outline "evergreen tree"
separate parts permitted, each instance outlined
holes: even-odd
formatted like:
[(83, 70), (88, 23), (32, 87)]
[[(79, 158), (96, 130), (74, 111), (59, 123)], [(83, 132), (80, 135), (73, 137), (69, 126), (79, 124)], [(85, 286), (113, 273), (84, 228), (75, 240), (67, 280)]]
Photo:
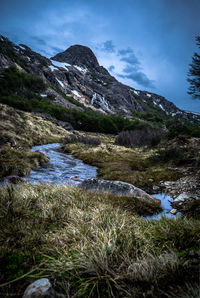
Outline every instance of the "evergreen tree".
[[(195, 52), (192, 58), (192, 62), (190, 65), (188, 76), (189, 76), (188, 81), (190, 84), (188, 94), (190, 94), (195, 98), (200, 98), (200, 54), (196, 53)], [(196, 42), (199, 48), (200, 48), (200, 36), (197, 36), (196, 38)]]

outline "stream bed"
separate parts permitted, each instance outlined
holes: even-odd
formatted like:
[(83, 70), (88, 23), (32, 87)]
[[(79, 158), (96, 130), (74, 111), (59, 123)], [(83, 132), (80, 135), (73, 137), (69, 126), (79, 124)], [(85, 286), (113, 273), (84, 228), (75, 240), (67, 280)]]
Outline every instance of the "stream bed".
[[(46, 183), (55, 184), (63, 184), (65, 183), (70, 184), (77, 185), (83, 181), (83, 180), (97, 176), (97, 167), (91, 166), (84, 163), (80, 160), (73, 157), (72, 155), (63, 153), (58, 150), (62, 144), (59, 143), (50, 144), (37, 146), (34, 146), (31, 151), (39, 151), (43, 153), (48, 156), (50, 160), (46, 167), (40, 167), (35, 170), (32, 170), (28, 176), (24, 179), (29, 182), (33, 184), (41, 183), (48, 184)], [(179, 214), (173, 215), (170, 213), (171, 207), (170, 203), (173, 199), (168, 195), (164, 193), (160, 193), (158, 194), (154, 194), (155, 197), (161, 200), (161, 205), (164, 211), (155, 215), (150, 216), (146, 216), (143, 218), (149, 220), (154, 219), (159, 219), (164, 215), (169, 218), (179, 216)]]
[(48, 184), (46, 183), (55, 184), (61, 184), (65, 183), (77, 185), (84, 180), (89, 178), (96, 177), (97, 173), (97, 167), (91, 166), (84, 163), (80, 160), (73, 157), (69, 154), (66, 154), (58, 151), (61, 145), (60, 143), (51, 144), (36, 146), (34, 146), (31, 151), (39, 151), (43, 153), (48, 156), (50, 160), (46, 167), (40, 167), (35, 170), (32, 170), (28, 176), (27, 175), (26, 180), (33, 184), (41, 183)]

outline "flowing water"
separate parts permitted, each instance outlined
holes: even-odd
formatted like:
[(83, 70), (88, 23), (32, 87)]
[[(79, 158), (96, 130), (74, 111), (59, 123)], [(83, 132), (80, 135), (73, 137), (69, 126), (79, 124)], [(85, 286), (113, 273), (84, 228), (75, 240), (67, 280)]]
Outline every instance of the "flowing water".
[[(62, 153), (58, 151), (61, 145), (62, 144), (56, 143), (55, 144), (51, 144), (36, 146), (32, 147), (32, 151), (39, 151), (43, 153), (48, 156), (50, 160), (46, 167), (40, 167), (35, 170), (32, 170), (26, 178), (26, 180), (33, 184), (41, 183), (48, 184), (46, 183), (57, 184), (61, 184), (66, 183), (70, 184), (77, 185), (84, 180), (90, 178), (97, 176), (97, 169), (96, 167), (85, 164), (80, 160), (73, 157), (69, 154)], [(162, 193), (153, 195), (157, 198), (161, 200), (161, 205), (164, 211), (155, 215), (143, 217), (148, 220), (161, 218), (164, 214), (167, 218), (176, 217), (170, 213), (171, 208), (170, 201), (172, 201), (172, 198), (164, 193)], [(179, 214), (175, 215), (178, 216)]]
[(89, 178), (96, 177), (97, 173), (97, 169), (96, 167), (85, 164), (80, 160), (73, 157), (69, 154), (65, 154), (58, 151), (61, 145), (61, 144), (57, 143), (53, 143), (55, 144), (51, 144), (36, 146), (34, 146), (31, 151), (39, 151), (43, 153), (48, 156), (50, 160), (46, 167), (40, 167), (35, 170), (32, 170), (25, 179), (33, 184), (41, 183), (48, 184), (46, 183), (57, 184), (61, 184), (65, 183), (74, 184), (78, 184), (82, 181)]
[(149, 220), (154, 219), (159, 219), (164, 215), (168, 218), (174, 218), (181, 215), (179, 211), (176, 215), (171, 214), (170, 211), (172, 208), (170, 202), (174, 201), (173, 200), (170, 196), (165, 193), (160, 193), (158, 194), (153, 194), (153, 196), (161, 200), (161, 206), (163, 209), (163, 211), (158, 214), (153, 215), (149, 216), (145, 216), (145, 219)]

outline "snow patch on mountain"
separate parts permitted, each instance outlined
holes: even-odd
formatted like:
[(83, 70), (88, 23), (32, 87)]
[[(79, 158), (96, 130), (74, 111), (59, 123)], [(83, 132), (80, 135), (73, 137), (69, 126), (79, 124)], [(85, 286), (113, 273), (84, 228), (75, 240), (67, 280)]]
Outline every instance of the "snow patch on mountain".
[(67, 70), (68, 70), (68, 66), (72, 66), (71, 65), (65, 62), (61, 62), (53, 60), (51, 60), (54, 67), (55, 66), (62, 67), (63, 68)]
[(88, 72), (88, 70), (89, 69), (85, 68), (75, 65), (72, 66), (74, 67), (81, 72), (84, 73)]
[(51, 65), (48, 67), (52, 70), (50, 71), (58, 70), (58, 68), (52, 65)]
[(64, 83), (63, 85), (62, 81), (60, 81), (57, 77), (56, 79), (60, 85), (64, 88)]
[(20, 45), (19, 46), (22, 50), (26, 50), (26, 48), (24, 46)]
[(141, 94), (140, 93), (140, 91), (134, 90), (132, 91), (137, 95)]
[(147, 93), (146, 94), (147, 97), (151, 97), (151, 94)]
[(80, 98), (82, 97), (77, 90), (72, 90), (71, 92), (76, 96)]

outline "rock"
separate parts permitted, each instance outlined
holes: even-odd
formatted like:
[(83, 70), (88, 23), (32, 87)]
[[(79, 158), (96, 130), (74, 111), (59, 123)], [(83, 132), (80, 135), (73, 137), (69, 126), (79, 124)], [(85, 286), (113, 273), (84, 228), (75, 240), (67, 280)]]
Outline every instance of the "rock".
[(174, 215), (179, 211), (177, 209), (173, 209), (169, 212)]
[(174, 201), (175, 202), (182, 202), (188, 199), (189, 197), (190, 196), (186, 193), (183, 193), (179, 195)]
[(155, 186), (154, 184), (153, 189), (154, 191), (159, 190), (159, 186)]
[(161, 201), (148, 194), (144, 191), (138, 188), (131, 184), (119, 181), (112, 181), (95, 178), (91, 178), (82, 182), (78, 187), (84, 190), (93, 192), (101, 194), (102, 193), (111, 193), (120, 196), (134, 197), (140, 199), (144, 201), (161, 204)]
[(66, 122), (59, 120), (58, 122), (57, 120), (57, 125), (61, 126), (62, 127), (67, 130), (72, 131), (74, 130), (72, 125), (70, 124), (72, 123)]
[(23, 178), (16, 175), (11, 175), (13, 176), (8, 176), (4, 179), (9, 183), (16, 184), (21, 183), (26, 181), (23, 179)]
[(164, 184), (165, 186), (169, 186), (173, 183), (169, 181), (165, 181)]
[(37, 280), (31, 284), (27, 287), (24, 293), (23, 298), (52, 298), (56, 297), (55, 294), (55, 293), (50, 282), (47, 278), (44, 278)]

